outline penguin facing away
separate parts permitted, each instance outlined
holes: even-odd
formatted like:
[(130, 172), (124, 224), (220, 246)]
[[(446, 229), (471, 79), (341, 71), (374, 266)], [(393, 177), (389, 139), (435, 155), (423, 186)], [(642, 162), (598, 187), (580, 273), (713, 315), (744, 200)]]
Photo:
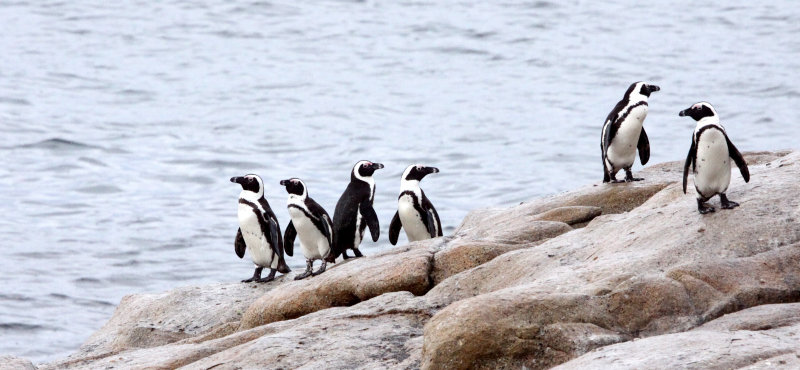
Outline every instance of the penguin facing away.
[(620, 170), (624, 170), (626, 174), (624, 182), (639, 181), (643, 178), (634, 178), (631, 171), (635, 158), (637, 149), (643, 166), (649, 161), (650, 149), (648, 137), (642, 125), (648, 111), (648, 100), (651, 93), (661, 90), (657, 85), (649, 85), (641, 81), (632, 83), (622, 98), (609, 114), (603, 126), (600, 145), (604, 172), (603, 182), (610, 182), (617, 183), (622, 181), (616, 179), (616, 173)]
[[(239, 177), (231, 177), (230, 182), (241, 184), (242, 190), (239, 196), (238, 207), (238, 216), (239, 228), (234, 243), (236, 255), (240, 258), (244, 258), (245, 250), (249, 251), (252, 260), (256, 266), (253, 276), (241, 282), (267, 282), (273, 280), (277, 271), (285, 274), (291, 271), (284, 259), (283, 244), (278, 221), (264, 196), (264, 188), (262, 179), (258, 176), (253, 174)], [(260, 278), (263, 268), (269, 268), (271, 273), (265, 278)]]
[(440, 172), (437, 168), (418, 165), (410, 165), (403, 173), (401, 181), (401, 192), (398, 198), (398, 209), (391, 222), (389, 230), (389, 238), (392, 245), (396, 245), (401, 227), (405, 230), (409, 242), (424, 240), (443, 235), (440, 219), (436, 210), (419, 185), (421, 180), (428, 174)]
[(678, 116), (689, 116), (698, 122), (693, 133), (691, 146), (684, 165), (683, 182), (683, 190), (686, 194), (688, 173), (691, 166), (697, 195), (698, 211), (702, 214), (715, 212), (715, 208), (705, 204), (712, 196), (719, 194), (722, 209), (731, 209), (740, 205), (728, 199), (725, 193), (730, 183), (731, 173), (730, 159), (736, 164), (745, 182), (749, 182), (750, 176), (747, 164), (741, 154), (728, 137), (713, 106), (707, 102), (700, 102), (680, 112)]
[(376, 170), (384, 168), (383, 164), (363, 160), (356, 163), (352, 169), (350, 182), (338, 201), (334, 210), (335, 249), (329, 260), (330, 263), (341, 254), (345, 260), (351, 257), (347, 255), (347, 249), (352, 249), (356, 258), (364, 255), (358, 249), (363, 238), (365, 229), (368, 225), (373, 241), (377, 241), (380, 234), (378, 217), (373, 207), (375, 191), (375, 183), (373, 175)]
[[(295, 178), (280, 181), (281, 185), (286, 187), (288, 195), (287, 206), (291, 220), (286, 229), (284, 237), (287, 255), (293, 256), (294, 239), (299, 236), (302, 253), (306, 259), (306, 269), (304, 273), (296, 276), (295, 280), (303, 279), (311, 275), (319, 275), (326, 270), (326, 259), (331, 253), (334, 240), (333, 224), (327, 212), (316, 202), (308, 196), (307, 187), (302, 180)], [(314, 260), (323, 260), (318, 271), (312, 272)]]

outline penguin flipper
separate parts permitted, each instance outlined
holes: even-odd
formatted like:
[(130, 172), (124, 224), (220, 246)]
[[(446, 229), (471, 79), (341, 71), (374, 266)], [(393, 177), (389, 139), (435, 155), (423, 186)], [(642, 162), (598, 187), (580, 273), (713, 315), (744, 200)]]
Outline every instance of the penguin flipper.
[(696, 157), (696, 147), (695, 142), (693, 137), (691, 146), (688, 153), (684, 166), (683, 179), (683, 191), (685, 195), (686, 193), (687, 183), (689, 168), (693, 163)]
[(360, 212), (362, 216), (367, 223), (368, 227), (369, 227), (373, 242), (377, 242), (380, 234), (379, 223), (377, 215), (374, 209), (370, 204), (366, 202), (362, 202), (360, 206)]
[(285, 231), (284, 236), (284, 246), (287, 256), (293, 256), (293, 247), (294, 241), (297, 235), (297, 233), (292, 221), (290, 221)]
[(270, 232), (269, 238), (272, 250), (278, 255), (281, 256), (283, 253), (283, 248), (282, 244), (280, 240), (280, 231), (276, 221), (273, 219), (267, 219), (268, 221), (269, 232)]
[(435, 218), (433, 213), (432, 208), (428, 208), (426, 214), (427, 212), (427, 218), (426, 222), (428, 233), (432, 238), (437, 236), (436, 227), (436, 218)]
[(739, 169), (741, 174), (745, 181), (745, 182), (749, 182), (750, 177), (749, 170), (747, 164), (742, 155), (730, 140), (726, 134), (724, 134), (726, 139), (729, 155)]
[(389, 240), (392, 245), (396, 245), (399, 235), (400, 230), (402, 226), (399, 216), (399, 211), (397, 211), (391, 221), (389, 231)]
[(650, 148), (649, 139), (643, 126), (641, 132), (639, 136), (637, 147), (639, 154), (640, 160), (642, 165), (644, 165), (649, 161), (650, 153)]
[(240, 258), (244, 258), (246, 248), (246, 244), (242, 234), (240, 228), (239, 228), (236, 235), (235, 242), (235, 251), (236, 255)]
[(323, 234), (326, 238), (329, 244), (330, 249), (334, 251), (334, 246), (333, 223), (328, 214), (326, 213), (322, 215), (323, 223), (322, 228)]

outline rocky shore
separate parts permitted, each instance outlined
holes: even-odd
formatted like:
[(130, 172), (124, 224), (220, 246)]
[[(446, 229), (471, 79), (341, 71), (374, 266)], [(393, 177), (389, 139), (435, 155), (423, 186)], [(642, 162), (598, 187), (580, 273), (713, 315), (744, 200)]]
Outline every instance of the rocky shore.
[[(636, 174), (646, 181), (624, 184), (597, 184), (503, 209), (478, 210), (469, 214), (453, 235), (395, 248), (378, 255), (335, 264), (325, 275), (294, 282), (291, 274), (266, 284), (231, 283), (179, 288), (162, 294), (140, 294), (124, 297), (111, 319), (72, 356), (37, 368), (178, 368), (198, 369), (259, 368), (395, 368), (456, 369), (479, 368), (685, 368), (800, 367), (800, 300), (800, 152), (745, 152), (753, 179), (747, 184), (734, 174), (728, 196), (742, 206), (706, 215), (698, 214), (694, 196), (681, 193), (682, 161), (653, 165)], [(5, 357), (6, 364), (31, 365), (20, 358)]]

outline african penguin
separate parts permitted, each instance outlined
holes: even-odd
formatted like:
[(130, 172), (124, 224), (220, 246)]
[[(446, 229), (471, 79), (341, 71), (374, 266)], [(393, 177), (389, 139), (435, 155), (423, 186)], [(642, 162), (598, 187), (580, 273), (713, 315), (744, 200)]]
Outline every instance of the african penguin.
[(616, 173), (622, 169), (626, 174), (624, 182), (639, 181), (644, 179), (633, 177), (631, 170), (638, 149), (640, 160), (643, 166), (648, 162), (650, 153), (649, 141), (643, 126), (643, 122), (647, 115), (648, 109), (648, 99), (651, 93), (660, 90), (659, 86), (645, 84), (644, 82), (635, 82), (628, 88), (623, 97), (609, 114), (603, 126), (601, 138), (601, 154), (604, 170), (604, 177), (603, 182), (623, 182), (616, 179)]
[(737, 165), (745, 182), (749, 182), (750, 176), (748, 166), (741, 154), (728, 137), (713, 106), (706, 102), (700, 102), (680, 112), (678, 116), (688, 116), (697, 121), (696, 127), (693, 134), (691, 146), (684, 165), (683, 182), (683, 190), (686, 194), (687, 180), (690, 165), (694, 174), (694, 182), (697, 195), (698, 211), (702, 214), (716, 211), (713, 207), (703, 204), (708, 200), (719, 193), (722, 209), (729, 209), (736, 208), (739, 204), (728, 200), (725, 193), (730, 183), (731, 173), (730, 159)]
[[(307, 268), (305, 272), (295, 277), (296, 281), (312, 275), (318, 275), (324, 272), (326, 268), (326, 258), (330, 255), (334, 241), (333, 237), (334, 233), (332, 223), (328, 214), (319, 204), (309, 197), (305, 183), (301, 179), (294, 178), (283, 180), (279, 183), (286, 187), (288, 195), (287, 205), (291, 220), (286, 229), (284, 237), (287, 255), (292, 256), (295, 237), (299, 237), (302, 252), (306, 259)], [(318, 271), (312, 273), (313, 262), (319, 259), (323, 261)]]
[[(264, 188), (262, 180), (259, 176), (252, 174), (240, 177), (231, 177), (230, 182), (241, 184), (242, 190), (239, 196), (238, 207), (238, 215), (239, 229), (236, 236), (234, 245), (236, 254), (239, 258), (243, 258), (245, 250), (249, 251), (252, 260), (256, 266), (253, 276), (242, 282), (267, 282), (273, 280), (277, 270), (286, 275), (290, 270), (284, 259), (283, 244), (278, 221), (264, 196)], [(266, 267), (270, 269), (269, 275), (265, 278), (261, 278), (262, 269)]]
[(392, 245), (396, 245), (400, 229), (404, 228), (409, 242), (428, 239), (443, 235), (440, 220), (436, 210), (419, 185), (421, 180), (428, 174), (440, 172), (437, 168), (418, 165), (411, 165), (404, 171), (401, 181), (401, 192), (398, 198), (398, 209), (391, 222), (389, 230), (389, 238)]
[(383, 164), (363, 160), (356, 163), (351, 172), (351, 181), (336, 204), (334, 215), (334, 228), (336, 236), (335, 249), (329, 261), (332, 261), (341, 254), (345, 260), (350, 258), (347, 254), (347, 249), (352, 249), (356, 258), (363, 256), (358, 248), (363, 238), (365, 229), (368, 225), (373, 241), (377, 241), (380, 234), (378, 217), (373, 207), (375, 191), (375, 182), (372, 176), (375, 171), (384, 167)]

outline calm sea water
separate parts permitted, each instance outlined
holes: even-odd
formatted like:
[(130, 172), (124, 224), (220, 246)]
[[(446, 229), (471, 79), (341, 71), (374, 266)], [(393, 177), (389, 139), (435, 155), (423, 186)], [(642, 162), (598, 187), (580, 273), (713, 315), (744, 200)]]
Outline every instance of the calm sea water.
[[(799, 4), (788, 2), (725, 1), (702, 5), (688, 0), (656, 5), (634, 1), (257, 1), (0, 1), (0, 351), (47, 362), (72, 352), (109, 318), (123, 294), (166, 290), (176, 286), (238, 280), (252, 274), (252, 263), (234, 257), (233, 246), (238, 188), (228, 178), (254, 171), (267, 182), (267, 197), (285, 227), (285, 193), (277, 181), (296, 176), (306, 180), (312, 196), (330, 212), (347, 183), (351, 166), (362, 158), (386, 164), (377, 174), (376, 208), (382, 225), (381, 241), (362, 245), (367, 256), (389, 247), (386, 235), (396, 204), (400, 175), (408, 163), (438, 166), (442, 172), (424, 179), (423, 187), (440, 212), (446, 233), (451, 232), (470, 209), (507, 205), (602, 180), (598, 141), (603, 120), (631, 82), (645, 79), (663, 88), (652, 96), (647, 122), (654, 163), (685, 157), (694, 123), (676, 113), (699, 100), (713, 102), (734, 141), (742, 151), (796, 147), (800, 134), (800, 22)], [(299, 270), (304, 262), (297, 256), (288, 261)]]

